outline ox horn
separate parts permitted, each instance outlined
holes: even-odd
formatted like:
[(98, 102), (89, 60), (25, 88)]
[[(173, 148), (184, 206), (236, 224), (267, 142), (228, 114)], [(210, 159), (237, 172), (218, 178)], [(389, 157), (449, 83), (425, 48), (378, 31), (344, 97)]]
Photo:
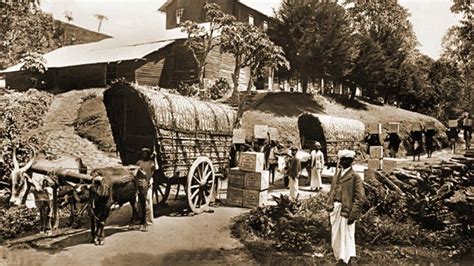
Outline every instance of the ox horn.
[(34, 147), (30, 145), (28, 145), (32, 151), (32, 156), (30, 160), (22, 167), (20, 169), (23, 171), (27, 171), (33, 164), (36, 158), (36, 151)]

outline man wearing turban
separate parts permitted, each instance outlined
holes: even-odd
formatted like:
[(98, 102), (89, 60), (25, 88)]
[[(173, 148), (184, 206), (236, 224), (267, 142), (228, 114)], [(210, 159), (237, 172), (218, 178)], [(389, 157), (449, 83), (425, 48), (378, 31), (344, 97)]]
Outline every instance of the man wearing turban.
[(350, 150), (342, 150), (338, 152), (339, 162), (336, 172), (332, 180), (329, 196), (327, 204), (327, 209), (330, 213), (331, 231), (331, 243), (336, 260), (342, 260), (345, 264), (349, 262), (350, 258), (356, 256), (355, 239), (355, 221), (359, 219), (361, 214), (361, 209), (365, 201), (365, 196), (363, 182), (361, 178), (352, 168), (352, 163), (355, 156), (355, 152)]

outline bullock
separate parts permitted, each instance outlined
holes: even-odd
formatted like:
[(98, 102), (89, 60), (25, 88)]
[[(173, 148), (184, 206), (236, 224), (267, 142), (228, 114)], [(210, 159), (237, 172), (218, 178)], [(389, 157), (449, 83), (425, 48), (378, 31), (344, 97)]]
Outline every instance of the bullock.
[[(82, 162), (80, 158), (65, 157), (52, 161), (44, 159), (44, 155), (36, 155), (36, 150), (32, 147), (33, 154), (30, 160), (24, 166), (20, 167), (16, 157), (16, 148), (14, 148), (12, 157), (14, 170), (13, 168), (10, 175), (11, 179), (11, 192), (10, 203), (17, 206), (25, 203), (28, 194), (31, 189), (37, 203), (39, 198), (42, 201), (53, 201), (53, 217), (55, 222), (53, 228), (56, 229), (59, 227), (59, 215), (57, 205), (58, 192), (57, 191), (57, 180), (54, 180), (50, 177), (40, 174), (31, 172), (31, 167), (34, 163), (53, 168), (76, 169), (81, 173), (87, 172), (87, 168)], [(60, 192), (59, 196), (72, 195), (74, 194), (74, 190), (69, 185), (65, 185)], [(75, 221), (75, 205), (71, 204), (71, 214), (70, 221)], [(47, 190), (45, 186), (53, 187), (48, 196), (44, 192)], [(42, 210), (44, 213), (47, 208), (41, 208), (36, 204), (40, 212), (40, 218)], [(47, 219), (51, 219), (50, 215), (48, 214)], [(51, 221), (45, 222), (47, 225)], [(39, 205), (44, 205), (40, 203)]]
[(123, 167), (108, 167), (104, 168), (95, 169), (89, 174), (94, 178), (101, 177), (100, 185), (93, 185), (90, 189), (90, 200), (89, 204), (90, 208), (91, 228), (91, 240), (96, 245), (104, 245), (105, 237), (105, 224), (111, 210), (112, 205), (117, 204), (121, 206), (126, 203), (130, 203), (132, 210), (132, 217), (130, 223), (130, 227), (137, 219), (138, 213), (136, 207), (136, 200), (137, 192), (144, 194), (140, 196), (146, 196), (147, 191), (137, 191), (135, 176), (142, 173), (141, 171), (134, 170), (132, 174), (131, 170)]

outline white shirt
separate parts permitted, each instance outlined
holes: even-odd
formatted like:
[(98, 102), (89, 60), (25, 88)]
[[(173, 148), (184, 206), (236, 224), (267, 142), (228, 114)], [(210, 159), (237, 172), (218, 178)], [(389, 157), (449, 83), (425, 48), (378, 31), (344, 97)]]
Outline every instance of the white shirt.
[(319, 149), (318, 151), (312, 150), (311, 153), (312, 163), (312, 167), (321, 168), (325, 167), (324, 166), (324, 155)]

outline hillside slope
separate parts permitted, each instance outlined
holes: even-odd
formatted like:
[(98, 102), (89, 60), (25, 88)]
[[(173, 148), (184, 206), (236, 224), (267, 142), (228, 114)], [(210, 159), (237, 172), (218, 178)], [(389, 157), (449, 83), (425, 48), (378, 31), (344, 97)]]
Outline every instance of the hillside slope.
[(243, 127), (247, 132), (247, 136), (251, 136), (254, 124), (266, 124), (279, 129), (281, 141), (291, 141), (299, 145), (299, 136), (297, 124), (297, 119), (300, 114), (307, 112), (356, 119), (361, 121), (366, 124), (373, 123), (382, 123), (384, 127), (382, 136), (385, 137), (385, 128), (388, 122), (400, 122), (401, 126), (401, 137), (406, 141), (411, 127), (411, 122), (421, 122), (434, 121), (439, 132), (438, 136), (441, 143), (445, 143), (444, 136), (445, 128), (442, 123), (432, 117), (405, 110), (392, 106), (381, 106), (372, 104), (358, 100), (352, 102), (335, 98), (325, 97), (319, 95), (313, 96), (309, 96), (298, 93), (281, 92), (283, 93), (270, 93), (263, 97), (249, 110), (244, 113), (242, 123)]

